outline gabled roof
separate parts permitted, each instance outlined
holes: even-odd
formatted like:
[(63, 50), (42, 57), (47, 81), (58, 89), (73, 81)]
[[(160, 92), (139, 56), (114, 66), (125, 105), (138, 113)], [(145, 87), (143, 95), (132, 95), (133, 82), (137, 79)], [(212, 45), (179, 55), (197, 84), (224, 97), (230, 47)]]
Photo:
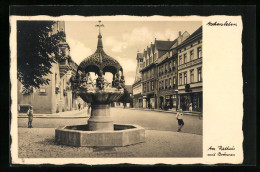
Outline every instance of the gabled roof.
[(151, 44), (151, 47), (153, 54), (155, 49), (155, 44)]
[(144, 57), (148, 56), (147, 55), (147, 51), (145, 49), (144, 51)]
[(147, 48), (147, 52), (150, 57), (151, 52), (151, 48)]
[(180, 46), (185, 44), (189, 42), (199, 35), (202, 34), (202, 26), (200, 27), (194, 32), (184, 41), (180, 44)]
[(161, 51), (169, 50), (174, 43), (174, 41), (169, 41), (155, 40), (155, 45), (158, 50), (163, 50)]
[(173, 46), (174, 46), (176, 42), (179, 42), (177, 41), (179, 37), (177, 38), (173, 41), (173, 42), (172, 47), (171, 45), (170, 49), (176, 48), (174, 47)]
[(144, 54), (142, 53), (137, 53), (137, 57), (138, 59), (143, 58)]

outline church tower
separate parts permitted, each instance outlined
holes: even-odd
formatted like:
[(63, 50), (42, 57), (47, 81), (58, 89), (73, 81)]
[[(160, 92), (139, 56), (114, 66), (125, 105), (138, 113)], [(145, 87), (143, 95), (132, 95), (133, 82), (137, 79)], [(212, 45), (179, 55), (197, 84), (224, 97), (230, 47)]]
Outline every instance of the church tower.
[(143, 53), (139, 53), (138, 51), (136, 59), (137, 61), (136, 73), (135, 78), (135, 82), (136, 82), (140, 80), (141, 80), (141, 75), (140, 71), (144, 66), (144, 54)]

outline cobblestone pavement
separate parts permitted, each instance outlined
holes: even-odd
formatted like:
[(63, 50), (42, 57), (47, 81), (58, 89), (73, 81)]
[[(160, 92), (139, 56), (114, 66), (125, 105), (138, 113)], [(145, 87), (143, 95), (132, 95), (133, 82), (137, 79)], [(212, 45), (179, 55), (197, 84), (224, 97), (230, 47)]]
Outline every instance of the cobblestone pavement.
[(146, 139), (144, 143), (141, 143), (124, 147), (76, 147), (63, 145), (59, 145), (55, 143), (55, 128), (19, 128), (18, 133), (18, 144), (19, 148), (18, 157), (21, 158), (71, 158), (104, 157), (202, 157), (202, 136), (193, 134), (181, 133), (165, 131), (146, 130)]
[[(148, 130), (172, 131), (177, 131), (178, 124), (176, 119), (175, 114), (167, 113), (152, 111), (148, 111), (136, 110), (117, 108), (111, 108), (111, 115), (113, 119), (114, 123), (127, 124), (136, 124), (141, 126)], [(57, 128), (58, 126), (73, 125), (79, 125), (87, 123), (88, 117), (84, 118), (34, 118), (33, 123), (33, 128)], [(199, 119), (198, 116), (194, 116), (184, 115), (184, 120), (185, 124), (183, 128), (183, 133), (188, 133), (202, 135), (202, 124), (203, 120)], [(23, 128), (27, 127), (27, 118), (18, 118), (18, 127)]]

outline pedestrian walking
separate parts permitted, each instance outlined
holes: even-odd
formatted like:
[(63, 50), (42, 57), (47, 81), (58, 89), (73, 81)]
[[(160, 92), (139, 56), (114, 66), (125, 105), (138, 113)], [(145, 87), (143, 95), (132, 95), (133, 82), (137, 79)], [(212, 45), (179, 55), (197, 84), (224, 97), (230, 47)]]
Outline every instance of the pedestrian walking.
[(79, 102), (78, 107), (78, 108), (80, 112), (81, 105)]
[(183, 116), (182, 109), (179, 109), (177, 113), (176, 118), (178, 121), (178, 128), (177, 132), (180, 132), (182, 128), (184, 125)]
[(28, 118), (28, 128), (34, 128), (32, 127), (33, 115), (33, 111), (32, 106), (30, 106), (27, 112)]

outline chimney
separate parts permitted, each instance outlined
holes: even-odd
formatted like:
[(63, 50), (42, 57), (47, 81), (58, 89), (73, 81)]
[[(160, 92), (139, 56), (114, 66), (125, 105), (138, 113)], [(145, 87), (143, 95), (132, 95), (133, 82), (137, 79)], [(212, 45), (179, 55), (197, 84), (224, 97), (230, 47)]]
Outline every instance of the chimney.
[(179, 31), (179, 36), (181, 36), (181, 31)]

